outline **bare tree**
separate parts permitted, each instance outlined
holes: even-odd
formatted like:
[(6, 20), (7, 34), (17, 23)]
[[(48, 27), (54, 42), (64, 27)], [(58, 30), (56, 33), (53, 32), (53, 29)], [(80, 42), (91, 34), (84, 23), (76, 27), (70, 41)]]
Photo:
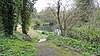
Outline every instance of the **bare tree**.
[[(50, 10), (51, 8), (52, 15), (54, 15), (57, 20), (59, 27), (59, 28), (61, 31), (61, 35), (64, 35), (62, 36), (66, 35), (66, 30), (70, 30), (67, 28), (70, 28), (71, 29), (73, 25), (74, 25), (76, 24), (71, 22), (74, 21), (76, 22), (78, 20), (76, 20), (72, 18), (71, 18), (74, 11), (78, 9), (78, 7), (74, 8), (69, 10), (69, 12), (68, 12), (68, 8), (69, 4), (67, 4), (67, 1), (65, 5), (63, 5), (62, 0), (59, 0), (55, 2), (56, 6), (55, 5), (56, 10), (53, 8), (49, 6)], [(56, 3), (57, 3), (57, 4), (56, 5)], [(74, 16), (74, 15), (73, 14), (73, 16)]]

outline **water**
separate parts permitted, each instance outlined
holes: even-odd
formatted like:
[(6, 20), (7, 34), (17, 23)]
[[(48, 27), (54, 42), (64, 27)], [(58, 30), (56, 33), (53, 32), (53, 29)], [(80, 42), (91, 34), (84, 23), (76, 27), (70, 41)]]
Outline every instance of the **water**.
[(43, 30), (41, 31), (45, 30), (43, 31), (53, 32), (54, 29), (52, 28), (55, 27), (48, 24), (44, 24), (39, 26), (36, 25), (32, 28), (35, 30)]

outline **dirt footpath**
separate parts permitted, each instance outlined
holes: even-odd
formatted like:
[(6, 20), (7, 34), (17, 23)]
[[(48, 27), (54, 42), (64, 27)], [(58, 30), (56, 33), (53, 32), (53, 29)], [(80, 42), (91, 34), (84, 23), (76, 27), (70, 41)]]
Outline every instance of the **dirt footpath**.
[(64, 50), (63, 48), (57, 47), (54, 45), (50, 43), (46, 42), (39, 42), (41, 43), (36, 43), (34, 44), (36, 47), (40, 52), (39, 51), (38, 56), (79, 56), (79, 55), (68, 50)]

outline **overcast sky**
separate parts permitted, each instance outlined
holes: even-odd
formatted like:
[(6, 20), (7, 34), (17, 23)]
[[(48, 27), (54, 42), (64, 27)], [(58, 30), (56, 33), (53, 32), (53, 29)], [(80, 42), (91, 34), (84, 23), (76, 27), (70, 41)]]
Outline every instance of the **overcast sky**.
[(42, 10), (43, 9), (48, 6), (47, 4), (47, 0), (38, 0), (34, 6), (35, 6), (38, 12)]
[[(48, 7), (48, 3), (54, 3), (55, 0), (38, 0), (35, 5), (36, 8), (39, 13), (42, 9), (45, 9), (45, 7)], [(68, 0), (68, 4), (69, 4), (73, 3), (73, 0)], [(63, 1), (63, 5), (64, 4), (66, 0), (61, 0)], [(100, 0), (97, 1), (100, 3)]]
[[(57, 0), (38, 0), (35, 5), (36, 8), (39, 13), (41, 10), (46, 8), (47, 6), (48, 8), (48, 3), (52, 3), (52, 4), (56, 2), (53, 2)], [(67, 4), (73, 3), (72, 2), (72, 0), (68, 0), (68, 3)], [(63, 0), (62, 4), (63, 3), (64, 5), (66, 0)]]

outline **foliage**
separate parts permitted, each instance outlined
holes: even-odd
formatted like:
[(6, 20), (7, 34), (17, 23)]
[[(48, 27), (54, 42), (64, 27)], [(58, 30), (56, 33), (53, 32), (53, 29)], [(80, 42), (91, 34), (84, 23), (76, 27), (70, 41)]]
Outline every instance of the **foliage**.
[(17, 34), (13, 34), (15, 35), (9, 38), (3, 38), (5, 37), (1, 38), (0, 39), (0, 56), (36, 56), (37, 51), (33, 44), (30, 42), (24, 41), (22, 37), (23, 37), (22, 33), (20, 36), (20, 33), (15, 33)]
[[(21, 15), (23, 19), (24, 17), (24, 20), (22, 20), (23, 25), (22, 23), (23, 32), (24, 30), (27, 32), (28, 31), (30, 23), (30, 19), (31, 13), (33, 10), (33, 5), (34, 5), (36, 0), (10, 0), (12, 1), (4, 0), (0, 0), (0, 30), (2, 30), (4, 34), (5, 32), (5, 36), (8, 36), (13, 35), (13, 31), (15, 31), (18, 23), (19, 23), (19, 20), (21, 20)], [(25, 29), (23, 28), (25, 27)], [(0, 32), (1, 34), (1, 31)]]
[(66, 47), (69, 48), (70, 47), (76, 49), (74, 50), (82, 54), (85, 52), (88, 52), (83, 55), (88, 54), (89, 56), (89, 52), (91, 54), (95, 53), (99, 54), (100, 52), (100, 44), (93, 43), (93, 44), (85, 42), (85, 41), (73, 39), (73, 38), (64, 37), (51, 34), (49, 34), (48, 37), (48, 39), (52, 39), (49, 41), (57, 45), (58, 46)]
[(22, 20), (21, 18), (22, 24), (22, 32), (25, 34), (27, 34), (29, 29), (31, 19), (31, 15), (33, 11), (34, 2), (36, 1), (32, 0), (34, 1), (28, 0), (23, 0), (22, 6), (23, 4), (22, 9), (22, 13), (21, 11)]
[(3, 27), (2, 23), (2, 19), (1, 18), (2, 18), (0, 14), (0, 34), (1, 33), (3, 32), (3, 28), (2, 25)]
[(15, 11), (15, 15), (14, 22), (14, 24), (15, 22), (14, 27), (15, 32), (16, 30), (18, 23), (20, 24), (21, 22), (21, 14), (22, 4), (22, 0), (16, 0), (13, 2), (17, 2), (14, 4)]
[(15, 13), (14, 7), (14, 3), (16, 3), (12, 0), (11, 1), (5, 0), (0, 0), (0, 3), (1, 7), (0, 5), (1, 9), (1, 16), (3, 27), (4, 32), (6, 36), (8, 36), (13, 35), (14, 21), (14, 16), (15, 18), (14, 11)]
[(69, 37), (73, 37), (72, 38), (80, 40), (84, 40), (88, 42), (93, 43), (94, 42), (99, 44), (100, 43), (99, 39), (100, 41), (100, 30), (99, 32), (100, 29), (99, 28), (93, 29), (89, 29), (87, 25), (85, 25), (83, 26), (78, 28), (74, 28), (70, 31), (69, 36)]
[(37, 42), (41, 39), (38, 37), (34, 37), (36, 38), (32, 38), (32, 42), (35, 43), (33, 42)]
[[(76, 1), (76, 5), (79, 6), (79, 10), (76, 12), (81, 15), (79, 19), (82, 21), (80, 22), (84, 24), (86, 22), (90, 21), (91, 18), (93, 21), (93, 17), (94, 15), (92, 14), (96, 13), (92, 10), (94, 10), (94, 4), (93, 0), (89, 1), (91, 0), (74, 0)], [(84, 14), (82, 14), (83, 12)], [(86, 13), (84, 13), (84, 12), (85, 12)]]

